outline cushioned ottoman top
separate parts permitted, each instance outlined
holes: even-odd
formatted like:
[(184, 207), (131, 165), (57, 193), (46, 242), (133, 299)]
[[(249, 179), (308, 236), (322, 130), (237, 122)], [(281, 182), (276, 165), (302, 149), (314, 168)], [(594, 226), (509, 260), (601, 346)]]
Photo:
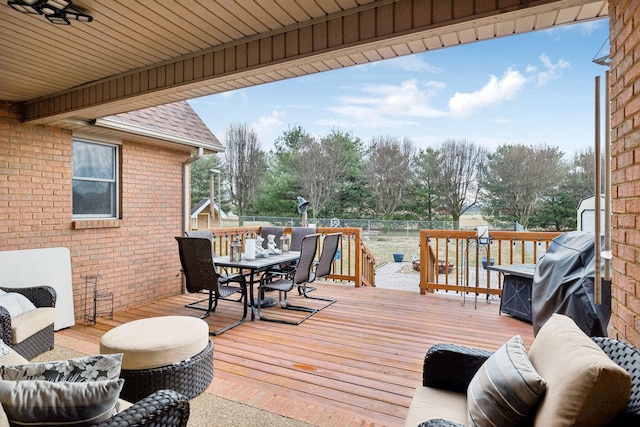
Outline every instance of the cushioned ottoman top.
[(185, 316), (164, 316), (137, 320), (123, 324), (105, 333), (102, 337), (100, 343), (100, 354), (123, 353), (122, 369), (129, 370), (136, 370), (154, 368), (181, 362), (194, 356), (205, 349), (209, 341), (209, 331), (208, 324), (203, 320), (198, 318)]

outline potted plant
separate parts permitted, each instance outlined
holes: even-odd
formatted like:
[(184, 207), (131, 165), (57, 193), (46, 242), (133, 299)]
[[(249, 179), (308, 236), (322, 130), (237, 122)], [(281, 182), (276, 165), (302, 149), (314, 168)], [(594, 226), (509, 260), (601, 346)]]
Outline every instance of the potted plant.
[(403, 261), (404, 253), (393, 253), (393, 257), (395, 262), (401, 262)]

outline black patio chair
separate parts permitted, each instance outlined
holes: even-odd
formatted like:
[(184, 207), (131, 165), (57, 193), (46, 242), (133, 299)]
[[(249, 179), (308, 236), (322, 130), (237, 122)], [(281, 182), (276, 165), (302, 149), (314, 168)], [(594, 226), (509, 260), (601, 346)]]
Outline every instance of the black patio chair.
[[(208, 239), (211, 244), (213, 249), (213, 233), (209, 230), (185, 230), (185, 236), (188, 237), (204, 238)], [(187, 307), (202, 310), (207, 310), (207, 308), (200, 306), (203, 302), (208, 300), (208, 298), (205, 298), (186, 305)], [(222, 273), (219, 273), (218, 266), (215, 266), (216, 272), (225, 276), (229, 275), (228, 270), (224, 267), (222, 267)], [(230, 299), (235, 301), (239, 301), (243, 298), (240, 295), (239, 299)], [(215, 258), (215, 254), (212, 248), (212, 257)], [(206, 293), (206, 290), (203, 290), (202, 293)]]
[[(201, 318), (206, 318), (217, 308), (218, 300), (226, 298), (236, 293), (240, 293), (242, 297), (238, 300), (242, 303), (243, 315), (240, 321), (216, 331), (209, 333), (215, 336), (243, 323), (246, 319), (247, 313), (247, 283), (245, 278), (242, 274), (228, 275), (220, 275), (217, 271), (213, 262), (211, 242), (207, 238), (189, 237), (175, 237), (179, 245), (179, 252), (182, 268), (186, 281), (186, 288), (188, 292), (193, 293), (208, 291), (208, 305), (206, 309), (188, 304), (184, 306), (207, 311)], [(241, 286), (229, 286), (228, 283), (237, 283)]]
[(308, 286), (308, 283), (314, 282), (318, 279), (322, 279), (326, 277), (331, 273), (333, 266), (333, 262), (337, 252), (342, 234), (341, 232), (326, 234), (323, 239), (322, 248), (319, 260), (315, 265), (315, 270), (311, 272), (311, 276), (309, 282), (298, 286), (298, 292), (306, 298), (325, 301), (329, 302), (329, 303), (317, 310), (321, 310), (338, 301), (330, 298), (318, 297), (309, 295), (310, 292), (317, 288)]
[(291, 236), (290, 251), (300, 251), (303, 238), (307, 235), (316, 233), (316, 227), (293, 227), (291, 230)]
[(281, 243), (281, 238), (284, 232), (284, 227), (274, 226), (262, 226), (261, 229), (260, 234), (263, 239), (262, 245), (264, 249), (268, 249), (268, 235), (274, 235), (274, 241), (276, 248), (280, 249)]
[[(261, 278), (258, 290), (258, 296), (257, 309), (259, 317), (262, 320), (289, 324), (298, 325), (318, 311), (317, 309), (308, 307), (293, 305), (287, 300), (287, 293), (291, 291), (294, 287), (302, 285), (310, 279), (312, 266), (316, 257), (318, 242), (320, 234), (309, 234), (303, 238), (298, 263), (292, 271), (266, 271)], [(265, 291), (278, 291), (280, 305), (282, 309), (301, 311), (310, 313), (300, 320), (291, 321), (283, 319), (267, 318), (262, 314), (261, 305), (263, 297)]]

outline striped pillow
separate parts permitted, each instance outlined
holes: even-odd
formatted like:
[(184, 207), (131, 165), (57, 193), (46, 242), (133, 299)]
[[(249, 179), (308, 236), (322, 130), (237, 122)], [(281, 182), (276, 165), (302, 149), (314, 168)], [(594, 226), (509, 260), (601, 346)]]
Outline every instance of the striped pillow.
[(473, 378), (467, 390), (468, 421), (470, 426), (518, 426), (539, 403), (546, 389), (546, 382), (535, 370), (529, 359), (520, 336), (515, 336), (509, 340), (483, 364)]

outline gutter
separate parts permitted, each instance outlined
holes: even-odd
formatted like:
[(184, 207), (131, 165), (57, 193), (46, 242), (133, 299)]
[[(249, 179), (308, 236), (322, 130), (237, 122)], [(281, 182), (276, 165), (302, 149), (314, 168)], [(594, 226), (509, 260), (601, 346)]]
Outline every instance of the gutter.
[(164, 141), (196, 148), (200, 149), (205, 148), (216, 152), (220, 151), (221, 147), (191, 138), (174, 135), (164, 132), (151, 129), (145, 127), (106, 118), (98, 118), (93, 121), (94, 125), (105, 128), (147, 137), (152, 139)]

